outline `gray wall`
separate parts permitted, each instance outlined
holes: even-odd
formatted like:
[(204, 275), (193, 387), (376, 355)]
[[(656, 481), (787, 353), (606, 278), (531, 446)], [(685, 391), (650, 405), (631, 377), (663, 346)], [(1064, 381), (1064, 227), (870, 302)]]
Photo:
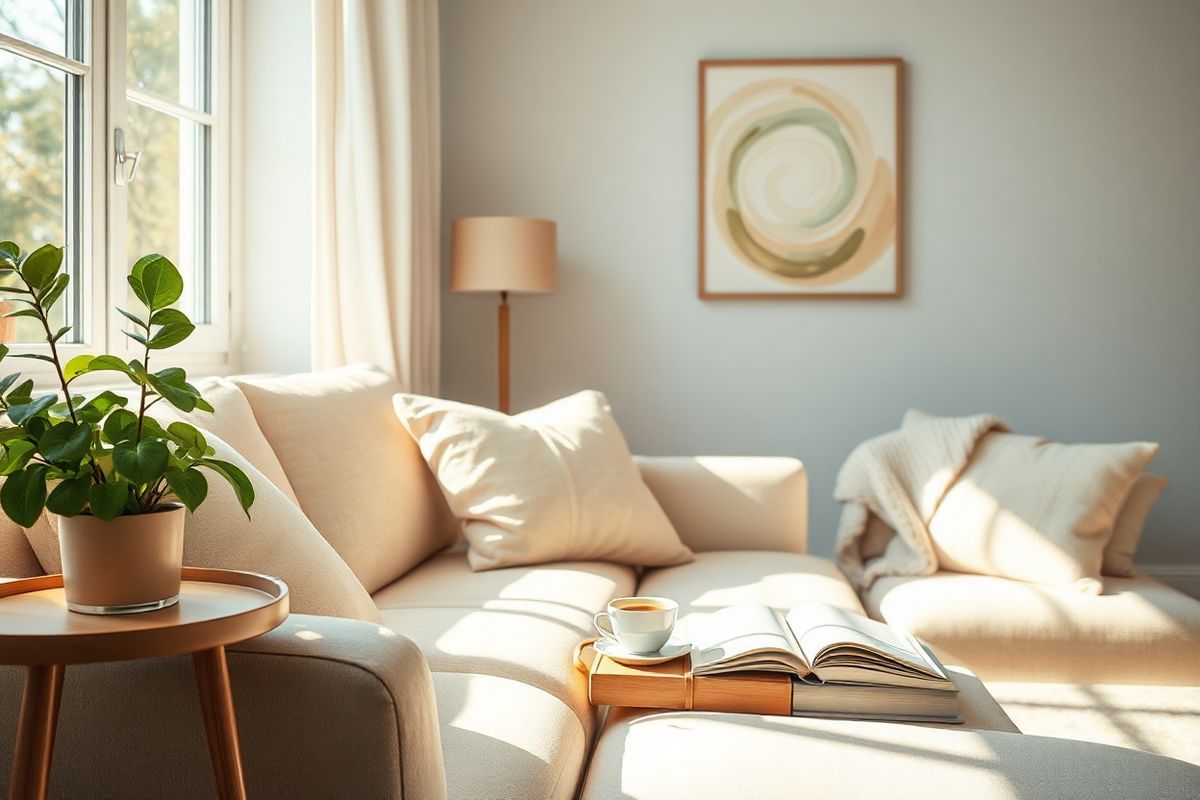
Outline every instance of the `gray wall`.
[[(830, 494), (837, 469), (856, 442), (894, 427), (910, 405), (947, 415), (995, 411), (1020, 431), (1071, 441), (1155, 440), (1164, 446), (1154, 466), (1174, 482), (1152, 516), (1139, 561), (1200, 563), (1196, 497), (1200, 496), (1200, 277), (1197, 232), (1200, 227), (1200, 2), (1010, 1), (1006, 2), (818, 0), (700, 2), (684, 0), (442, 0), (445, 219), (474, 214), (537, 214), (559, 222), (561, 286), (556, 294), (514, 301), (514, 404), (526, 408), (587, 386), (607, 392), (633, 449), (643, 453), (790, 454), (803, 458), (812, 474), (811, 550), (829, 554), (839, 511)], [(908, 289), (900, 302), (700, 302), (695, 289), (696, 62), (703, 57), (897, 55), (909, 62)], [(442, 390), (449, 397), (490, 404), (495, 397), (494, 299), (446, 294)]]

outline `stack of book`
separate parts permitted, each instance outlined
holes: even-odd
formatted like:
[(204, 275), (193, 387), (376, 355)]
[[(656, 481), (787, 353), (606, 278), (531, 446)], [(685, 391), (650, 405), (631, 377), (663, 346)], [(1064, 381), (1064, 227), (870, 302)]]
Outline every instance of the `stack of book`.
[(887, 625), (827, 604), (813, 602), (799, 605), (785, 614), (756, 603), (737, 604), (708, 615), (691, 615), (682, 633), (693, 643), (689, 657), (654, 666), (623, 665), (601, 656), (590, 663), (590, 697), (593, 704), (668, 709), (689, 709), (789, 715), (961, 723), (957, 687), (931, 652), (916, 639)]

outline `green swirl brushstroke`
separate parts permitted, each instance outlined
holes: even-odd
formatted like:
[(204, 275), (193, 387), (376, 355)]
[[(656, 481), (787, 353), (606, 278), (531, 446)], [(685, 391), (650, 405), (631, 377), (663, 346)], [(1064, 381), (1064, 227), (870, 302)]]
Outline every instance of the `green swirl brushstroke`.
[(813, 256), (802, 258), (783, 258), (771, 252), (755, 241), (743, 223), (741, 213), (735, 209), (727, 209), (726, 214), (727, 226), (734, 242), (743, 253), (761, 267), (784, 277), (799, 278), (812, 278), (826, 274), (850, 259), (863, 243), (866, 235), (865, 228), (856, 228), (839, 246), (829, 248)]
[(728, 179), (731, 204), (737, 209), (737, 174), (749, 149), (766, 137), (783, 128), (794, 126), (807, 126), (824, 134), (832, 143), (838, 156), (842, 170), (842, 180), (833, 196), (824, 207), (799, 223), (800, 227), (815, 228), (827, 223), (844, 210), (853, 197), (858, 178), (857, 169), (853, 156), (836, 117), (823, 109), (806, 108), (780, 112), (763, 118), (746, 131), (733, 148), (728, 161), (729, 175)]

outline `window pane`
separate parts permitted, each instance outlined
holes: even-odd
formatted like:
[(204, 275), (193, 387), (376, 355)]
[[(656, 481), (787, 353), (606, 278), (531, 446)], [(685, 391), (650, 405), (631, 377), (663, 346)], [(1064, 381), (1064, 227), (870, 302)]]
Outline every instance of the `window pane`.
[(209, 4), (206, 0), (127, 0), (127, 80), (131, 86), (203, 111), (208, 111), (207, 83), (205, 79)]
[[(66, 233), (67, 208), (64, 202), (65, 186), (67, 95), (66, 77), (62, 73), (0, 50), (0, 239), (12, 240), (28, 251), (47, 243), (68, 244)], [(39, 342), (45, 336), (39, 323), (33, 319), (0, 320), (0, 342)], [(56, 305), (53, 316), (57, 325), (64, 324), (66, 299)], [(14, 280), (10, 277), (4, 281), (11, 284)]]
[(208, 322), (206, 243), (208, 239), (207, 190), (208, 132), (204, 126), (159, 112), (131, 101), (128, 106), (126, 135), (129, 147), (142, 152), (135, 179), (128, 185), (127, 250), (131, 264), (143, 255), (159, 252), (176, 264), (185, 279), (185, 292), (178, 305), (197, 323)]
[(0, 0), (0, 33), (6, 34), (60, 55), (67, 55), (67, 13), (65, 0)]

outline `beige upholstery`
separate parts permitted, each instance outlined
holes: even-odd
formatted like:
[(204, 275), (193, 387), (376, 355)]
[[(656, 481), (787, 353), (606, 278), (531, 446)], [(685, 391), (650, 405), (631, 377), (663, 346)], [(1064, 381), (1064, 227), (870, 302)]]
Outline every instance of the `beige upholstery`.
[(698, 552), (692, 564), (647, 571), (638, 586), (638, 594), (670, 597), (680, 603), (680, 615), (709, 612), (740, 602), (758, 602), (784, 611), (803, 601), (817, 600), (860, 613), (864, 611), (854, 591), (836, 566), (827, 559), (794, 553), (755, 551)]
[(1143, 474), (1133, 485), (1114, 523), (1112, 538), (1104, 548), (1102, 570), (1104, 575), (1131, 577), (1135, 574), (1134, 560), (1146, 520), (1154, 504), (1169, 485), (1169, 481), (1165, 476), (1153, 474)]
[(469, 542), (468, 562), (478, 570), (570, 560), (601, 560), (633, 565), (673, 565), (690, 561), (693, 553), (681, 543), (672, 525), (640, 477), (605, 395), (595, 391), (582, 391), (512, 416), (484, 407), (410, 394), (397, 394), (394, 399), (395, 414), (417, 443)]
[(929, 522), (929, 532), (941, 569), (991, 575), (1075, 588), (1096, 595), (1102, 590), (1101, 569), (1103, 553), (1122, 505), (1131, 487), (1157, 452), (1159, 445), (1141, 442), (1122, 444), (1063, 444), (995, 430), (981, 438), (966, 469), (949, 488)]
[(984, 680), (1034, 680), (1047, 682), (1102, 683), (1200, 684), (1200, 603), (1147, 576), (1105, 579), (1105, 593), (1098, 596), (995, 577), (941, 572), (930, 577), (881, 577), (864, 597), (870, 615), (889, 622), (957, 655)]
[[(280, 628), (262, 637), (230, 648), (229, 660), (248, 795), (262, 800), (339, 797), (387, 800), (442, 800), (446, 795), (431, 674), (416, 647), (404, 638), (366, 622), (294, 615)], [(215, 793), (190, 658), (180, 657), (67, 668), (51, 778), (51, 797), (96, 800), (159, 798), (209, 800)], [(3, 666), (0, 675), (0, 785), (8, 785), (21, 670)]]
[(722, 456), (698, 457), (641, 457), (637, 459), (642, 477), (671, 521), (680, 537), (693, 551), (724, 550), (768, 550), (804, 553), (807, 545), (807, 476), (802, 463), (796, 459), (780, 457), (747, 458)]
[(666, 712), (608, 726), (595, 748), (582, 795), (583, 800), (769, 800), (800, 797), (827, 800), (966, 798), (973, 800), (1002, 800), (1153, 797), (1162, 800), (1194, 800), (1200, 783), (1200, 767), (1127, 749), (1005, 732), (871, 722), (754, 716), (730, 714)]
[(392, 411), (392, 396), (400, 389), (396, 381), (377, 369), (360, 366), (292, 376), (234, 379), (248, 400), (305, 513), (369, 591), (379, 590), (431, 554), (452, 543), (457, 535), (442, 498), (415, 445)]
[(218, 436), (242, 455), (251, 463), (287, 497), (294, 503), (298, 503), (295, 493), (277, 457), (264, 435), (245, 396), (235, 383), (228, 378), (214, 377), (198, 380), (195, 384), (205, 398), (214, 408), (213, 413), (197, 412), (185, 414), (164, 403), (157, 404), (150, 413), (165, 424), (179, 419)]
[[(248, 520), (227, 483), (216, 475), (209, 475), (209, 496), (195, 513), (189, 513), (185, 524), (184, 560), (187, 565), (259, 571), (281, 578), (289, 584), (290, 606), (293, 612), (376, 621), (379, 613), (359, 581), (297, 507), (259, 471), (217, 437), (209, 435), (209, 442), (216, 450), (216, 457), (230, 462), (244, 470), (253, 485), (256, 498)], [(40, 524), (26, 532), (45, 571), (58, 572), (61, 568), (57, 537), (50, 525)]]
[(29, 577), (44, 573), (23, 529), (0, 513), (0, 577), (7, 578)]
[(539, 688), (566, 704), (577, 716), (590, 736), (595, 710), (588, 704), (585, 678), (572, 665), (572, 652), (582, 637), (592, 635), (592, 614), (603, 609), (611, 598), (633, 594), (636, 580), (630, 567), (596, 562), (570, 562), (534, 567), (516, 567), (473, 573), (461, 548), (432, 559), (374, 597), (386, 624), (417, 642), (435, 672), (476, 673), (506, 678)]
[(449, 797), (455, 800), (515, 800), (519, 798), (565, 800), (573, 797), (585, 763), (587, 738), (578, 717), (557, 698), (526, 684), (494, 676), (460, 673), (434, 673)]
[(1200, 765), (1200, 686), (1176, 686), (1007, 682), (989, 682), (987, 688), (1024, 733), (1090, 741), (1147, 751)]

